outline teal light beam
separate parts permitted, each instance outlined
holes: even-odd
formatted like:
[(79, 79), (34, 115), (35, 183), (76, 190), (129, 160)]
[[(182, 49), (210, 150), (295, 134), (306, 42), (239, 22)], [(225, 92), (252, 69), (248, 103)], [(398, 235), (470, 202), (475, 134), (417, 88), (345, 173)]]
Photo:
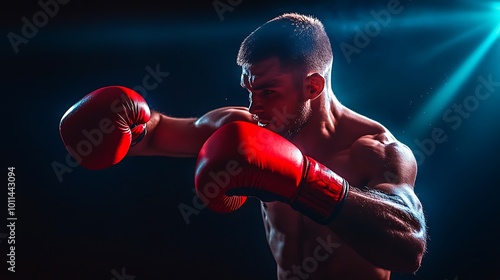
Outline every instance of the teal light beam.
[(409, 130), (416, 135), (420, 135), (424, 129), (428, 128), (431, 123), (438, 118), (439, 113), (444, 112), (444, 108), (450, 103), (455, 94), (468, 79), (470, 75), (479, 63), (485, 54), (493, 44), (498, 37), (500, 32), (499, 33), (500, 23), (485, 39), (465, 61), (460, 66), (446, 83), (432, 96), (430, 101), (424, 106), (409, 125)]

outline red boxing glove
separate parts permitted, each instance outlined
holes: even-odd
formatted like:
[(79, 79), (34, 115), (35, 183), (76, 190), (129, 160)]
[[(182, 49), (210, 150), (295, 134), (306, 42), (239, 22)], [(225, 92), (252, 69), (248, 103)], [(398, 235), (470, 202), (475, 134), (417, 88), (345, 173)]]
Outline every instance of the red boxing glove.
[(198, 195), (207, 198), (208, 202), (207, 207), (217, 212), (226, 213), (234, 211), (241, 207), (246, 200), (247, 196), (254, 196), (264, 201), (278, 201), (289, 203), (291, 207), (321, 224), (328, 224), (340, 209), (343, 202), (346, 199), (349, 187), (347, 181), (320, 163), (309, 157), (302, 154), (296, 146), (278, 134), (250, 123), (237, 121), (225, 125), (212, 134), (204, 144), (199, 154), (196, 165), (195, 184)]
[(83, 167), (96, 170), (106, 168), (118, 163), (125, 157), (130, 147), (142, 139), (146, 132), (146, 123), (150, 118), (150, 110), (144, 99), (136, 92), (125, 87), (117, 86), (111, 86), (98, 89), (88, 94), (66, 111), (61, 120), (59, 127), (62, 140), (67, 150)]

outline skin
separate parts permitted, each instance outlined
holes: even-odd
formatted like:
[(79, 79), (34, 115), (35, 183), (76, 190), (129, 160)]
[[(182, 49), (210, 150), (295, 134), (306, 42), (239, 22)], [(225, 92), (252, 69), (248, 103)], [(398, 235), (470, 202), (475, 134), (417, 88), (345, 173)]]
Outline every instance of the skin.
[[(277, 58), (269, 58), (253, 65), (242, 66), (241, 85), (248, 90), (250, 105), (248, 109), (243, 107), (225, 107), (211, 111), (199, 118), (173, 118), (154, 111), (147, 125), (148, 134), (139, 144), (131, 148), (129, 155), (159, 155), (179, 157), (196, 156), (205, 140), (219, 127), (232, 121), (242, 120), (258, 124), (282, 135), (297, 146), (303, 153), (317, 160), (348, 181), (350, 185), (348, 198), (336, 219), (328, 225), (320, 225), (281, 202), (262, 202), (262, 215), (270, 248), (277, 264), (278, 279), (389, 279), (391, 271), (414, 272), (420, 267), (426, 244), (426, 228), (421, 204), (413, 189), (417, 171), (415, 158), (409, 148), (400, 142), (382, 125), (347, 108), (338, 101), (333, 93), (330, 83), (331, 64), (322, 71), (312, 71), (301, 74), (285, 69)], [(320, 245), (326, 243), (332, 245), (328, 249)]]

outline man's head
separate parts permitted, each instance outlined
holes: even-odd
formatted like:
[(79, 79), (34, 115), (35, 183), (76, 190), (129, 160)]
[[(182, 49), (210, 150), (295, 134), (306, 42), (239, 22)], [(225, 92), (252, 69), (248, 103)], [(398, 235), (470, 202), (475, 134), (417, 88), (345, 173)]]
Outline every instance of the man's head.
[(322, 94), (329, 81), (333, 57), (330, 41), (321, 22), (313, 17), (296, 14), (284, 14), (265, 23), (249, 35), (242, 43), (237, 58), (237, 62), (242, 68), (241, 85), (249, 91), (250, 111), (262, 125), (287, 137), (293, 137), (308, 121), (312, 114), (312, 101)]
[(333, 62), (333, 54), (330, 42), (323, 25), (319, 20), (313, 17), (294, 13), (286, 13), (271, 20), (259, 27), (243, 40), (237, 58), (237, 62), (239, 66), (245, 66), (252, 65), (266, 59), (273, 57), (278, 58), (283, 66), (296, 72), (308, 73), (315, 72), (319, 73), (323, 75), (330, 69)]

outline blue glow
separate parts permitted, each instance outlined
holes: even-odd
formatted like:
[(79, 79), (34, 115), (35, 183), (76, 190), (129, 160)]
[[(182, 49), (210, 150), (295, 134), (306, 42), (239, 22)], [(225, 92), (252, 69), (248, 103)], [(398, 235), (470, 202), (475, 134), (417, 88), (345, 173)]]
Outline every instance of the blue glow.
[[(491, 24), (487, 22), (487, 23), (480, 25), (461, 34), (449, 40), (448, 41), (436, 46), (432, 49), (429, 51), (428, 58), (426, 59), (430, 59), (444, 52), (459, 43), (469, 40), (474, 36), (480, 33), (484, 29), (488, 28), (489, 31), (491, 27)], [(420, 56), (419, 60), (424, 60)]]
[[(436, 11), (419, 11), (407, 16), (393, 19), (394, 26), (407, 28), (411, 27), (414, 28), (418, 28), (425, 27), (432, 28), (448, 26), (455, 27), (460, 27), (464, 25), (469, 26), (473, 22), (483, 22), (485, 18), (489, 12), (479, 11), (458, 11), (454, 12), (446, 11), (448, 12)], [(464, 19), (468, 19), (465, 22)]]
[(498, 37), (500, 25), (495, 28), (467, 59), (465, 62), (464, 61), (452, 76), (433, 96), (409, 126), (410, 130), (418, 134), (420, 134), (422, 130), (432, 124), (432, 121), (436, 119), (440, 113), (444, 112), (444, 107), (448, 105), (456, 93), (467, 80), (472, 72)]

